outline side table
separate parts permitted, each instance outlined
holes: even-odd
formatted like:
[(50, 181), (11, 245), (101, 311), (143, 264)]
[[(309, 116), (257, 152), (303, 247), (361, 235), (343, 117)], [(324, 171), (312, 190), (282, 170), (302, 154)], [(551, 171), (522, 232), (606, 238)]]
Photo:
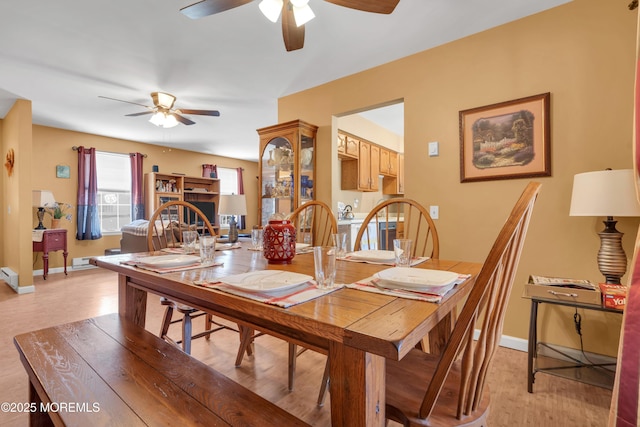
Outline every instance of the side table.
[[(615, 362), (609, 363), (596, 363), (584, 362), (568, 355), (544, 342), (538, 342), (537, 331), (537, 317), (539, 304), (552, 304), (591, 310), (622, 314), (624, 311), (593, 304), (586, 304), (573, 301), (553, 300), (535, 297), (531, 297), (531, 306), (528, 348), (528, 392), (532, 393), (536, 373), (544, 371), (548, 373), (606, 388), (612, 388), (615, 375)], [(564, 358), (538, 357), (538, 346), (544, 346)]]
[(68, 254), (67, 249), (67, 229), (48, 229), (43, 232), (41, 241), (33, 241), (33, 252), (43, 252), (43, 278), (46, 280), (48, 273), (49, 252), (61, 250), (63, 251), (64, 265), (64, 272), (67, 276), (67, 258)]

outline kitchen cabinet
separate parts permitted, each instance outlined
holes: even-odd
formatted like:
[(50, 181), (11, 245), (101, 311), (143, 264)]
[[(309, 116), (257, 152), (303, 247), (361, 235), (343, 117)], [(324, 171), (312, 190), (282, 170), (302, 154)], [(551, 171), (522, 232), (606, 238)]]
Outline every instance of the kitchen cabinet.
[(379, 165), (381, 175), (395, 177), (398, 173), (398, 152), (384, 148), (380, 148), (380, 167)]
[(262, 225), (266, 225), (273, 214), (280, 213), (287, 215), (300, 205), (315, 198), (316, 169), (315, 164), (315, 146), (317, 126), (298, 120), (288, 122), (256, 130), (260, 137), (259, 176), (259, 199), (258, 203), (259, 217)]
[(397, 156), (397, 171), (396, 176), (384, 176), (383, 181), (383, 194), (388, 195), (400, 195), (404, 194), (404, 153), (398, 153)]
[(144, 178), (145, 200), (145, 218), (148, 220), (159, 206), (169, 201), (185, 201), (191, 203), (200, 209), (210, 221), (217, 234), (218, 226), (218, 208), (220, 192), (220, 180), (215, 178), (192, 177), (176, 174), (164, 174), (152, 172), (145, 174)]
[(339, 158), (346, 158), (357, 159), (359, 154), (359, 140), (351, 136), (339, 131), (338, 134), (338, 154)]
[(359, 154), (358, 159), (342, 159), (341, 164), (341, 186), (342, 190), (378, 191), (379, 187), (378, 182), (380, 155), (380, 147), (367, 141), (359, 140)]

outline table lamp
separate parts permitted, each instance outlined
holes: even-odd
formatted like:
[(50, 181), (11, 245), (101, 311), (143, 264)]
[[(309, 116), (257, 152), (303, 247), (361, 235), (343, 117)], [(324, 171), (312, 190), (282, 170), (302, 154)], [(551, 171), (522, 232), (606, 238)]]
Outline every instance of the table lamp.
[(39, 222), (38, 226), (34, 229), (39, 230), (43, 230), (47, 228), (43, 226), (43, 222), (45, 211), (44, 206), (54, 206), (56, 203), (54, 195), (50, 191), (46, 190), (32, 190), (32, 206), (33, 206), (38, 208), (37, 215)]
[(613, 284), (620, 284), (620, 278), (626, 273), (627, 263), (626, 255), (622, 246), (622, 234), (615, 227), (617, 221), (612, 220), (614, 216), (636, 217), (640, 216), (640, 205), (637, 198), (635, 187), (634, 171), (630, 169), (622, 170), (614, 170), (608, 169), (603, 171), (588, 172), (575, 175), (574, 179), (570, 211), (570, 216), (599, 216), (606, 217), (604, 230), (598, 233), (601, 240), (601, 245), (597, 257), (599, 270), (606, 277), (606, 283)]
[(234, 194), (230, 195), (220, 195), (219, 212), (220, 215), (228, 215), (232, 216), (229, 225), (229, 243), (235, 243), (238, 239), (238, 235), (237, 224), (235, 219), (235, 215), (247, 215), (246, 200), (245, 195), (237, 195)]

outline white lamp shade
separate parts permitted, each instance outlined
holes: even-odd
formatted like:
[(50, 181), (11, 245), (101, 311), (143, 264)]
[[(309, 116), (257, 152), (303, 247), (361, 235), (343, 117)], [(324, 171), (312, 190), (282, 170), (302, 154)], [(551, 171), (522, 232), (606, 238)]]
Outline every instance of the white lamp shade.
[(303, 25), (311, 20), (316, 16), (308, 4), (305, 4), (301, 6), (296, 6), (292, 1), (293, 7), (293, 13), (297, 28)]
[(618, 216), (635, 217), (640, 216), (640, 206), (636, 194), (634, 172), (631, 168), (623, 170), (607, 170), (583, 173), (575, 175), (574, 179), (570, 211), (570, 216), (596, 216), (609, 217)]
[(39, 207), (52, 206), (56, 204), (55, 198), (51, 191), (45, 190), (32, 190), (32, 206)]
[(245, 195), (220, 195), (219, 212), (220, 215), (247, 215), (246, 200)]

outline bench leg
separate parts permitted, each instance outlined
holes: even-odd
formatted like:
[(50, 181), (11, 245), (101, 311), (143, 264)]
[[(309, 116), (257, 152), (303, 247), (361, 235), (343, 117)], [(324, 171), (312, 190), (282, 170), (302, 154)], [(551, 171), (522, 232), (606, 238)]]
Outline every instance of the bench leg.
[(31, 382), (29, 382), (29, 398), (31, 403), (35, 403), (37, 409), (30, 412), (30, 427), (53, 427), (54, 425), (48, 413), (40, 411), (42, 401), (36, 390)]

